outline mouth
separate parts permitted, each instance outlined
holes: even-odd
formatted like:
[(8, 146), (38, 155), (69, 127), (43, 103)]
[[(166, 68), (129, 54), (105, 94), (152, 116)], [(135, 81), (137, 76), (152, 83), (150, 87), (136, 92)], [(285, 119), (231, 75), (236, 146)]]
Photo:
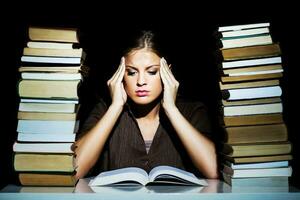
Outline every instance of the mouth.
[(143, 97), (148, 96), (149, 92), (150, 91), (144, 90), (138, 90), (137, 89), (136, 94), (138, 97)]

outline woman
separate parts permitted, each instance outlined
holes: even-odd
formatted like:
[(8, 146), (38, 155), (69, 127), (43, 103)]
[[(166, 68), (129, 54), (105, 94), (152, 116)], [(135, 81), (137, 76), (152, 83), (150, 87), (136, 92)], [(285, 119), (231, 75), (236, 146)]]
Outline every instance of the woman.
[(84, 125), (76, 143), (76, 149), (77, 179), (85, 176), (93, 169), (100, 171), (132, 166), (140, 167), (148, 171), (159, 165), (169, 165), (189, 171), (208, 178), (218, 178), (215, 145), (209, 138), (210, 128), (204, 106), (200, 103), (187, 103), (176, 100), (179, 83), (172, 74), (170, 67), (161, 55), (156, 47), (154, 33), (145, 30), (135, 41), (135, 45), (130, 47), (124, 54), (118, 68), (114, 74), (107, 82), (111, 97), (111, 102), (108, 107), (102, 100), (98, 103)]

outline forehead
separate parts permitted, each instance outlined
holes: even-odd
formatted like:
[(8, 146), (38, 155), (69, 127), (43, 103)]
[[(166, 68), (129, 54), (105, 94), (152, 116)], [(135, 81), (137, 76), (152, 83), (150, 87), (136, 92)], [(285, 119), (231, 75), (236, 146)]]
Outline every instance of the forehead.
[(149, 50), (143, 49), (139, 50), (137, 50), (132, 52), (128, 55), (126, 56), (125, 61), (125, 65), (127, 65), (135, 67), (146, 67), (152, 65), (160, 65), (160, 57), (155, 53)]

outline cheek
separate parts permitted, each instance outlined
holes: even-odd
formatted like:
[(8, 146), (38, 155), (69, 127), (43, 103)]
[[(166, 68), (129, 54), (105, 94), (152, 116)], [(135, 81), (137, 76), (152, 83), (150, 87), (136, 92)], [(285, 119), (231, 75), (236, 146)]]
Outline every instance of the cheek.
[(127, 93), (131, 91), (130, 90), (134, 87), (134, 80), (131, 78), (129, 78), (125, 76), (123, 80), (124, 89), (125, 89)]
[(159, 91), (162, 91), (163, 86), (162, 83), (160, 76), (159, 76), (154, 79), (153, 80), (153, 85), (155, 88), (156, 89)]

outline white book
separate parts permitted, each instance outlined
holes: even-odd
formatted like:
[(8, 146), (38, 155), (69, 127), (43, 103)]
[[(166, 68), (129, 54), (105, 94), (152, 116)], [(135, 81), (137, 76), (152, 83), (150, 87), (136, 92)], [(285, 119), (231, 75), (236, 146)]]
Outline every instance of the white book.
[(73, 49), (73, 43), (69, 43), (55, 42), (42, 42), (30, 41), (28, 42), (27, 43), (27, 47), (32, 48), (38, 48), (55, 49)]
[(49, 63), (66, 64), (80, 64), (81, 62), (81, 58), (79, 57), (52, 57), (34, 56), (21, 56), (21, 61), (24, 62), (41, 63)]
[(253, 24), (247, 24), (239, 25), (223, 26), (218, 28), (218, 31), (222, 32), (227, 31), (234, 31), (246, 29), (251, 29), (255, 28), (268, 27), (270, 26), (270, 23), (255, 23)]
[(148, 183), (155, 182), (174, 184), (187, 185), (199, 185), (208, 186), (207, 182), (203, 179), (199, 179), (193, 174), (184, 170), (169, 166), (157, 166), (150, 171), (149, 174), (144, 170), (140, 168), (134, 167), (130, 167), (107, 171), (101, 173), (89, 182), (89, 186), (93, 187), (94, 186), (102, 186), (106, 185), (119, 184), (131, 182), (132, 184), (136, 184), (147, 185)]
[(23, 133), (19, 132), (18, 135), (17, 140), (20, 142), (75, 142), (75, 140), (76, 134), (65, 134), (55, 133), (47, 134), (41, 133), (43, 134), (37, 133)]
[(40, 103), (23, 102), (19, 103), (19, 111), (30, 112), (41, 112), (58, 113), (75, 113), (77, 110), (79, 105), (77, 104), (69, 103)]
[(282, 94), (282, 90), (280, 86), (267, 86), (269, 87), (264, 87), (248, 88), (230, 89), (226, 90), (222, 90), (222, 98), (225, 100), (235, 100), (250, 99), (261, 98), (276, 97), (280, 97)]
[(288, 161), (281, 161), (267, 162), (253, 163), (239, 164), (235, 164), (228, 161), (225, 161), (225, 164), (231, 168), (234, 169), (249, 169), (258, 168), (267, 168), (284, 167), (288, 167), (289, 164)]
[(263, 104), (249, 105), (231, 106), (227, 106), (223, 107), (224, 116), (234, 116), (249, 115), (262, 114), (281, 113), (283, 112), (283, 108), (282, 103), (272, 103), (268, 104)]
[(260, 36), (252, 37), (248, 37), (229, 39), (221, 39), (222, 45), (223, 45), (222, 49), (226, 49), (233, 48), (249, 46), (261, 45), (272, 44), (273, 42), (271, 35), (258, 35)]
[(232, 61), (222, 62), (222, 68), (234, 68), (250, 66), (263, 65), (273, 64), (277, 64), (282, 63), (282, 60), (280, 56), (276, 57), (264, 58), (254, 59), (240, 60), (236, 61)]
[(13, 151), (16, 152), (27, 152), (46, 153), (74, 153), (74, 151), (72, 149), (72, 147), (74, 143), (23, 143), (15, 142), (13, 146)]
[(21, 78), (24, 79), (30, 79), (47, 80), (81, 80), (82, 78), (82, 77), (81, 73), (46, 73), (32, 72), (34, 73), (28, 72), (22, 72), (21, 74)]
[(270, 168), (249, 169), (232, 169), (229, 167), (225, 165), (222, 166), (224, 166), (223, 171), (224, 173), (229, 175), (233, 178), (239, 178), (258, 177), (268, 177), (285, 176), (290, 177), (292, 174), (292, 167), (290, 166), (286, 167)]
[(33, 98), (35, 99), (27, 98), (21, 98), (20, 102), (27, 103), (46, 103), (59, 104), (57, 103), (62, 104), (78, 104), (79, 102), (79, 100), (74, 100), (66, 99), (62, 100), (50, 99), (43, 99)]
[(59, 121), (41, 120), (18, 120), (17, 130), (18, 132), (27, 133), (39, 133), (41, 134), (46, 133), (50, 134), (53, 133), (68, 134), (72, 134), (77, 132), (78, 131), (79, 121), (74, 121), (76, 120), (70, 121)]
[(258, 28), (242, 30), (238, 30), (232, 31), (222, 32), (222, 36), (223, 38), (234, 37), (245, 36), (261, 34), (267, 34), (269, 33), (269, 29), (268, 27), (264, 27), (262, 28)]

